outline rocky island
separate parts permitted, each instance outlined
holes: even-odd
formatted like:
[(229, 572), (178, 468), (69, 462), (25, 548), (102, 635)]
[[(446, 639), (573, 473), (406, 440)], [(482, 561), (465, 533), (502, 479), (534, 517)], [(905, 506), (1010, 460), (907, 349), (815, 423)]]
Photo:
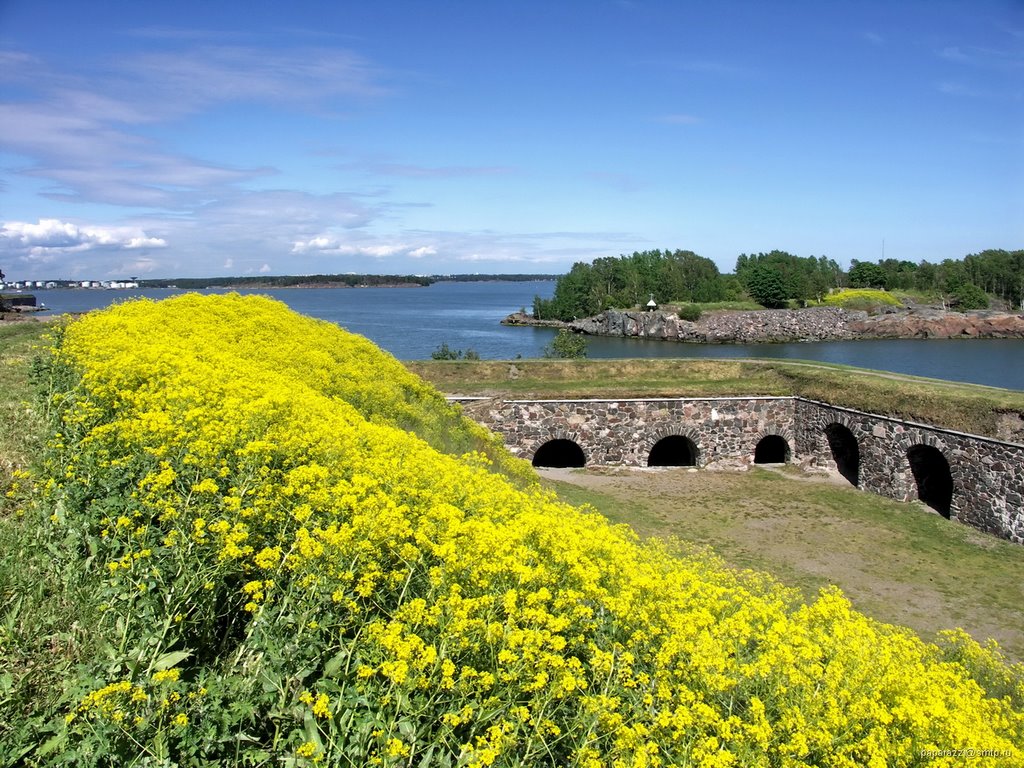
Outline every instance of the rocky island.
[(736, 344), (867, 339), (992, 338), (1024, 338), (1024, 313), (1011, 313), (989, 310), (955, 312), (932, 308), (896, 309), (877, 314), (835, 307), (812, 307), (803, 309), (786, 309), (747, 311), (715, 311), (706, 313), (694, 322), (681, 319), (675, 312), (660, 311), (607, 310), (595, 316), (567, 322), (535, 319), (527, 314), (515, 313), (505, 318), (502, 324), (558, 327), (589, 335), (631, 337), (692, 343)]

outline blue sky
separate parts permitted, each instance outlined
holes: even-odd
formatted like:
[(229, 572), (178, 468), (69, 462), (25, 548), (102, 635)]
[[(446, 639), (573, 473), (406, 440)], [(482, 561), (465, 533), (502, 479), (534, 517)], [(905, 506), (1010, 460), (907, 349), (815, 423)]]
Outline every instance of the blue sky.
[(1024, 248), (1024, 3), (1005, 1), (712, 2), (593, 0), (570, 2), (354, 2), (0, 0), (0, 267), (10, 279), (155, 277), (356, 272), (381, 273), (564, 272), (573, 262), (652, 248), (691, 249), (731, 271), (739, 253), (783, 249), (801, 255), (825, 255), (841, 262), (886, 257), (938, 261), (989, 248)]

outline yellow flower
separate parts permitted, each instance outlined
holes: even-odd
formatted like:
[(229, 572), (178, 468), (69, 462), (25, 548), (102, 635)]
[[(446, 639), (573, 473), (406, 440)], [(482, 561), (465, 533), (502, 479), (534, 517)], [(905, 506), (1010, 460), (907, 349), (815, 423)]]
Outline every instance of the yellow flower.
[(180, 677), (180, 669), (175, 668), (155, 672), (152, 676), (152, 680), (157, 683), (178, 681)]
[(389, 757), (398, 758), (403, 758), (408, 757), (411, 753), (409, 746), (399, 739), (395, 738), (391, 738), (387, 743), (386, 749), (386, 753)]

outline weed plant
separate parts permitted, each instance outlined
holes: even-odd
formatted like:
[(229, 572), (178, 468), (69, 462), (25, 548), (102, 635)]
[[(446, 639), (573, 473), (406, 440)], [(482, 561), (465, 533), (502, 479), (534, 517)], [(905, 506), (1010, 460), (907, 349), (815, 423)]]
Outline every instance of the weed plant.
[(49, 581), (66, 606), (69, 638), (62, 681), (53, 669), (32, 688), (16, 682), (3, 703), (0, 753), (28, 765), (616, 766), (901, 766), (962, 764), (952, 751), (985, 748), (1004, 765), (1024, 764), (1024, 689), (1019, 671), (964, 636), (946, 650), (855, 612), (836, 589), (807, 604), (764, 574), (730, 571), (709, 553), (641, 542), (627, 530), (563, 503), (532, 481), (532, 472), (444, 403), (443, 398), (369, 343), (328, 324), (305, 319), (267, 298), (187, 295), (162, 302), (129, 302), (71, 323), (40, 372), (50, 424), (43, 461), (32, 479), (43, 506), (29, 507), (24, 477), (8, 490), (16, 515), (32, 515), (42, 573), (4, 588), (6, 621), (31, 626), (11, 596), (32, 593), (29, 580)]
[(897, 297), (886, 291), (873, 289), (845, 289), (833, 293), (823, 298), (822, 303), (825, 305), (857, 310), (873, 311), (886, 306), (901, 307), (902, 303)]

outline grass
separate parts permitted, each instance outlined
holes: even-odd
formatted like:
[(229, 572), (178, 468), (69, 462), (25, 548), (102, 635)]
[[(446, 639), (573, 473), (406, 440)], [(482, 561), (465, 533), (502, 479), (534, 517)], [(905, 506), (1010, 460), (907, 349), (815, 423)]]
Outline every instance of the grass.
[(569, 481), (548, 481), (561, 497), (573, 504), (590, 504), (613, 522), (628, 524), (643, 537), (676, 537), (712, 548), (733, 567), (765, 571), (812, 598), (823, 585), (838, 584), (858, 609), (877, 619), (907, 626), (929, 640), (938, 630), (961, 626), (979, 640), (994, 637), (1012, 659), (1024, 661), (1024, 583), (1018, 578), (1024, 567), (1024, 547), (990, 537), (966, 526), (949, 522), (917, 503), (899, 503), (820, 479), (810, 482), (793, 467), (787, 474), (761, 469), (744, 472), (717, 472), (680, 469), (651, 471), (622, 470), (561, 473)]
[(41, 425), (34, 410), (28, 402), (30, 390), (29, 381), (30, 361), (37, 346), (43, 343), (43, 336), (50, 327), (46, 322), (0, 322), (0, 486), (4, 485), (15, 468), (25, 466), (38, 449), (38, 437)]
[[(33, 504), (9, 503), (4, 497), (16, 470), (25, 469), (40, 452), (43, 423), (31, 400), (30, 372), (32, 359), (50, 324), (29, 321), (0, 323), (0, 743), (39, 744), (55, 734), (51, 713), (61, 706), (66, 681), (72, 679), (78, 661), (98, 654), (91, 629), (97, 618), (88, 607), (93, 605), (80, 564), (59, 561), (68, 548), (49, 541), (51, 533), (47, 511)], [(0, 755), (0, 765), (20, 765), (22, 754)], [(22, 734), (11, 739), (8, 728), (21, 728)]]
[[(592, 505), (613, 522), (629, 524), (643, 537), (677, 537), (714, 548), (731, 566), (766, 571), (811, 597), (822, 586), (837, 583), (860, 610), (880, 620), (907, 625), (927, 638), (938, 629), (961, 625), (977, 638), (995, 637), (1010, 657), (1024, 660), (1024, 585), (1018, 577), (1024, 567), (1024, 549), (949, 522), (915, 504), (899, 504), (847, 487), (807, 480), (788, 467), (787, 474), (763, 470), (739, 473), (680, 470), (567, 474), (569, 481), (550, 483), (567, 502)], [(846, 396), (868, 411), (875, 402), (893, 407), (948, 409), (963, 399), (964, 420), (1001, 408), (1023, 410), (1024, 394), (884, 377), (841, 367), (737, 361), (625, 361), (467, 363), (463, 361), (413, 364), (443, 389), (537, 396), (580, 396), (634, 394), (752, 394), (802, 394), (834, 402)], [(99, 620), (85, 609), (94, 602), (78, 569), (51, 559), (71, 547), (44, 547), (47, 511), (28, 505), (16, 510), (0, 508), (0, 743), (38, 745), (53, 736), (53, 716), (74, 697), (65, 687), (79, 661), (103, 656), (93, 628)], [(38, 450), (42, 425), (28, 401), (30, 360), (47, 327), (41, 322), (0, 324), (0, 459), (8, 474), (0, 479), (0, 498), (12, 469), (26, 467)], [(21, 754), (3, 754), (0, 765), (20, 763)], [(24, 732), (13, 736), (4, 730), (16, 727)]]
[(534, 360), (507, 362), (487, 361), (428, 361), (407, 363), (408, 367), (446, 392), (467, 395), (521, 398), (694, 397), (764, 395), (796, 395), (857, 409), (1003, 439), (1024, 441), (1024, 392), (872, 371), (834, 364), (767, 360), (620, 359), (616, 360)]
[[(1024, 566), (1024, 549), (949, 522), (914, 505), (900, 504), (846, 487), (800, 481), (771, 472), (726, 473), (675, 471), (591, 475), (586, 487), (564, 482), (553, 484), (566, 501), (591, 504), (613, 521), (629, 524), (643, 536), (677, 536), (715, 549), (735, 567), (765, 570), (810, 595), (826, 584), (838, 583), (860, 609), (877, 618), (910, 626), (924, 635), (959, 624), (979, 638), (994, 636), (1016, 659), (1024, 659), (1024, 586), (1018, 577)], [(408, 364), (444, 391), (520, 397), (796, 395), (991, 435), (999, 413), (1024, 413), (1024, 393), (867, 372), (842, 366), (751, 361), (679, 360), (531, 361), (433, 361)], [(11, 687), (42, 685), (30, 673), (39, 654), (63, 653), (71, 660), (82, 643), (81, 629), (66, 620), (76, 599), (74, 583), (45, 585), (40, 578), (46, 553), (33, 546), (38, 522), (0, 514), (0, 548), (24, 555), (7, 560), (0, 582), (0, 629), (19, 656), (0, 678), (0, 701)], [(30, 358), (49, 326), (43, 322), (0, 324), (0, 466), (7, 481), (13, 468), (26, 466), (37, 449), (41, 424), (28, 402)]]

